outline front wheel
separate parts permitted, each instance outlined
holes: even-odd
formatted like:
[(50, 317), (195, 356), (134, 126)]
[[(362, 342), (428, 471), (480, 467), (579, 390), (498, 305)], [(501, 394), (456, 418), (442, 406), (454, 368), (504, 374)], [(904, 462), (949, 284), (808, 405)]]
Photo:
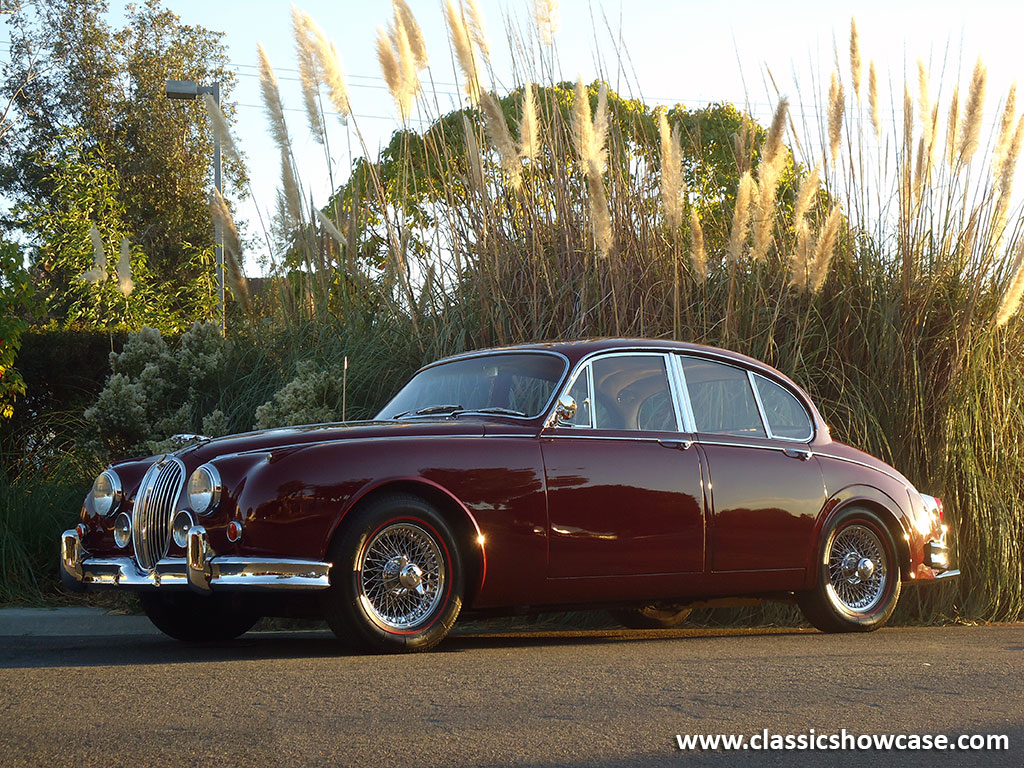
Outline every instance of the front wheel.
[(329, 626), (342, 641), (359, 649), (389, 652), (428, 650), (441, 642), (453, 626), (462, 606), (463, 578), (459, 551), (454, 536), (443, 518), (421, 498), (406, 494), (394, 494), (378, 499), (342, 520), (342, 529), (331, 548), (331, 585), (324, 597), (324, 609)]
[(866, 509), (851, 508), (840, 513), (830, 525), (819, 553), (817, 583), (812, 590), (797, 594), (797, 602), (808, 621), (824, 633), (872, 631), (883, 626), (892, 615), (900, 595), (901, 585), (897, 552), (887, 526), (876, 514)]
[(140, 592), (140, 601), (145, 614), (159, 630), (173, 638), (184, 641), (224, 641), (234, 639), (251, 629), (260, 617), (258, 613), (245, 605), (237, 595), (200, 595), (189, 592)]

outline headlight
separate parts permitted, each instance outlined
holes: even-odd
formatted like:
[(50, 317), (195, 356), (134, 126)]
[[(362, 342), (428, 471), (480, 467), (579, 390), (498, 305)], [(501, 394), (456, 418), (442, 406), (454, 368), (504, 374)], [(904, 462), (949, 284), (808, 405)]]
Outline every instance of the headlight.
[(212, 464), (204, 464), (193, 472), (188, 483), (188, 496), (191, 509), (201, 515), (208, 514), (214, 510), (220, 500), (222, 483), (219, 473)]
[(91, 492), (93, 507), (97, 514), (104, 516), (112, 514), (117, 508), (123, 497), (122, 487), (118, 475), (112, 470), (108, 469), (99, 475), (94, 482)]
[(130, 518), (126, 513), (122, 513), (115, 518), (113, 533), (115, 544), (120, 548), (125, 548), (128, 544), (131, 538), (132, 527)]
[(187, 537), (189, 529), (193, 526), (193, 521), (188, 512), (183, 511), (179, 511), (174, 518), (172, 526), (172, 533), (175, 544), (180, 547), (185, 547), (187, 543)]

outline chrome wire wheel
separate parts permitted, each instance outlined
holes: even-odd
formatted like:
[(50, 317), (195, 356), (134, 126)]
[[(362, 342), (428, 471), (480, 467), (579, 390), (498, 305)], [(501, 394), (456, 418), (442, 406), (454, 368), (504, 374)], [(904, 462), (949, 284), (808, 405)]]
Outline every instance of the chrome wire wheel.
[(400, 632), (416, 630), (433, 620), (445, 593), (447, 565), (440, 542), (427, 528), (412, 522), (397, 522), (386, 525), (374, 533), (358, 557), (357, 570), (358, 597), (368, 615), (383, 628)]
[(841, 529), (832, 540), (827, 556), (829, 591), (840, 606), (851, 613), (866, 614), (874, 610), (885, 598), (889, 577), (885, 545), (873, 529), (861, 523), (855, 523)]

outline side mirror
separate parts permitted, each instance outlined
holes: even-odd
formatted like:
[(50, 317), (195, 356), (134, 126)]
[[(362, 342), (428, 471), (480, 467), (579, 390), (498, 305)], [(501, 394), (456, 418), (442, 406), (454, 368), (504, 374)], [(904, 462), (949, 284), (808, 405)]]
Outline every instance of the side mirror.
[(552, 427), (561, 422), (567, 422), (572, 420), (575, 416), (577, 412), (577, 404), (574, 398), (567, 394), (563, 394), (559, 399), (556, 405)]

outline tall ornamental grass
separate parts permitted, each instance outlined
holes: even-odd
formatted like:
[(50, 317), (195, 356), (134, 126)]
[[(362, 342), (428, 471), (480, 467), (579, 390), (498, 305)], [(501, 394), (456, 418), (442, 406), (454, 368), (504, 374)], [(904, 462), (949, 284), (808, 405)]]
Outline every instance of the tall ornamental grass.
[[(993, 99), (980, 59), (967, 79), (934, 82), (922, 63), (895, 96), (879, 92), (876, 65), (864, 62), (856, 26), (821, 91), (797, 87), (791, 97), (810, 108), (798, 119), (782, 94), (766, 128), (731, 105), (651, 107), (638, 97), (613, 93), (604, 82), (563, 81), (556, 52), (557, 4), (537, 1), (530, 24), (504, 19), (514, 82), (497, 91), (486, 24), (476, 1), (445, 0), (448, 42), (426, 41), (406, 2), (395, 0), (391, 18), (378, 34), (377, 53), (400, 127), (379, 157), (370, 157), (351, 107), (339, 54), (315, 20), (296, 9), (293, 21), (308, 127), (321, 145), (333, 195), (313, 201), (299, 174), (275, 74), (262, 48), (260, 72), (270, 129), (280, 151), (281, 184), (274, 217), (263, 234), (271, 278), (255, 298), (277, 328), (274, 354), (295, 363), (303, 354), (339, 369), (340, 359), (322, 359), (360, 349), (361, 380), (386, 383), (418, 363), (464, 349), (533, 340), (608, 335), (666, 337), (724, 346), (765, 360), (801, 382), (821, 408), (834, 436), (893, 462), (920, 488), (943, 498), (959, 550), (962, 580), (907, 596), (906, 617), (1004, 621), (1021, 617), (1024, 526), (1024, 326), (1018, 313), (1024, 287), (1024, 240), (1014, 183), (1024, 130), (1013, 90)], [(460, 82), (464, 108), (444, 114), (434, 78)], [(334, 167), (330, 145), (342, 141), (363, 151), (350, 170)], [(267, 400), (269, 379), (261, 372), (253, 404)], [(228, 227), (228, 206), (213, 201), (219, 226)], [(244, 277), (233, 269), (234, 292), (245, 295)]]

